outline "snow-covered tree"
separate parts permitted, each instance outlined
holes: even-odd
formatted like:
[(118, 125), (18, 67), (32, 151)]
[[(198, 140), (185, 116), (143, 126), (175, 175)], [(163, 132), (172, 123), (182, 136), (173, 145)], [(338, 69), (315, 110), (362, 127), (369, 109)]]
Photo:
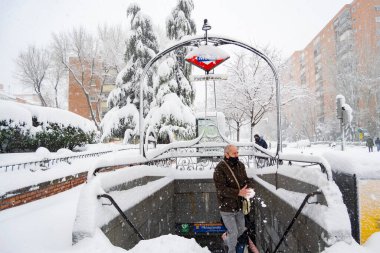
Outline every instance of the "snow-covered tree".
[[(192, 35), (196, 33), (195, 22), (191, 18), (191, 13), (194, 9), (194, 5), (192, 0), (178, 0), (176, 7), (172, 11), (168, 17), (166, 22), (166, 26), (167, 36), (172, 40), (180, 40), (183, 36)], [(191, 106), (193, 102), (195, 94), (193, 88), (190, 84), (188, 80), (191, 73), (191, 66), (185, 63), (185, 56), (188, 52), (186, 48), (179, 48), (172, 54), (169, 56), (176, 59), (175, 64), (172, 66), (175, 70), (175, 80), (177, 83), (177, 89), (175, 92), (181, 99), (186, 105)]]
[(78, 28), (74, 28), (68, 33), (53, 34), (53, 50), (55, 59), (58, 59), (65, 67), (68, 70), (69, 74), (80, 88), (85, 96), (92, 120), (99, 129), (98, 117), (99, 113), (95, 104), (90, 101), (90, 96), (100, 96), (100, 92), (92, 90), (93, 84), (97, 82), (102, 75), (102, 71), (99, 50), (99, 41), (92, 35), (82, 27)]
[(166, 22), (167, 26), (167, 34), (169, 38), (177, 40), (181, 39), (184, 36), (194, 34), (196, 33), (196, 29), (195, 22), (191, 18), (191, 13), (194, 9), (194, 5), (192, 0), (178, 0), (177, 5), (172, 11)]
[[(159, 65), (153, 88), (154, 99), (153, 104), (154, 106), (149, 113), (146, 119), (146, 130), (152, 132), (158, 139), (158, 143), (168, 143), (177, 140), (182, 140), (191, 138), (195, 136), (195, 118), (190, 107), (193, 103), (194, 99), (194, 92), (190, 83), (184, 73), (185, 65), (184, 56), (186, 53), (186, 49), (182, 48), (167, 56)], [(176, 7), (172, 11), (166, 22), (166, 28), (169, 39), (178, 40), (187, 35), (195, 34), (195, 24), (191, 19), (191, 12), (194, 8), (192, 0), (179, 0)], [(187, 75), (191, 72), (187, 70)], [(168, 110), (170, 106), (174, 106)]]
[[(104, 133), (103, 139), (107, 137), (122, 137), (120, 133), (123, 133), (125, 143), (133, 141), (138, 137), (138, 119), (136, 115), (140, 108), (140, 81), (143, 70), (145, 66), (158, 52), (158, 46), (157, 37), (153, 29), (152, 23), (149, 17), (145, 16), (141, 11), (140, 7), (136, 4), (131, 4), (127, 10), (127, 17), (131, 18), (130, 22), (131, 28), (130, 34), (126, 42), (126, 50), (124, 54), (124, 60), (126, 65), (118, 74), (116, 80), (116, 88), (112, 90), (108, 98), (108, 105), (111, 111), (105, 115), (105, 118), (102, 123), (102, 129)], [(153, 74), (149, 73), (145, 80), (143, 89), (144, 93), (144, 116), (148, 113), (150, 105), (153, 99)]]
[[(283, 134), (283, 138), (292, 141), (297, 141), (303, 139), (307, 139), (311, 141), (316, 141), (319, 134), (318, 121), (317, 103), (315, 94), (310, 92), (305, 91), (305, 96), (297, 99), (289, 103), (286, 108), (283, 112), (282, 124)], [(285, 85), (294, 87), (299, 86), (296, 82), (292, 82)], [(299, 110), (301, 104), (302, 106), (302, 110)]]
[(275, 96), (275, 86), (272, 78), (269, 72), (265, 69), (264, 62), (256, 56), (250, 57), (243, 53), (235, 54), (233, 61), (226, 65), (227, 70), (229, 77), (228, 81), (224, 82), (220, 93), (219, 97), (224, 100), (221, 104), (223, 107), (223, 112), (226, 116), (229, 110), (239, 111), (243, 112), (251, 127), (251, 139), (253, 139), (253, 129), (260, 121), (267, 112), (273, 109), (273, 100)]
[[(251, 142), (253, 139), (253, 129), (263, 118), (268, 113), (276, 108), (275, 97), (276, 99), (276, 88), (273, 73), (265, 61), (256, 55), (249, 54), (244, 53), (237, 53), (233, 58), (226, 66), (229, 78), (223, 85), (217, 96), (222, 100), (218, 102), (222, 107), (223, 112), (227, 116), (230, 111), (243, 112), (245, 120), (249, 122), (251, 133)], [(282, 86), (281, 95), (281, 106), (304, 96), (303, 89), (295, 86)], [(262, 51), (271, 59), (277, 70), (282, 69), (282, 59), (279, 52), (273, 49), (267, 48)]]
[(126, 34), (123, 30), (120, 25), (112, 26), (106, 24), (102, 24), (104, 25), (98, 26), (98, 35), (100, 42), (100, 54), (103, 61), (106, 69), (113, 69), (117, 71), (117, 74), (124, 66), (124, 58), (125, 48)]
[[(158, 53), (158, 48), (157, 38), (153, 30), (152, 22), (149, 17), (145, 16), (141, 11), (140, 7), (136, 4), (131, 4), (127, 10), (127, 16), (131, 18), (131, 33), (126, 44), (126, 51), (124, 55), (125, 66), (118, 75), (116, 79), (116, 87), (110, 94), (108, 98), (108, 104), (110, 108), (116, 107), (120, 108), (132, 102), (139, 110), (140, 96), (140, 88), (139, 84), (143, 69), (150, 59)], [(147, 85), (144, 88), (144, 97), (147, 97), (147, 105), (152, 101), (152, 87), (153, 85), (151, 72), (146, 78)], [(145, 113), (150, 109), (144, 106)]]
[(47, 74), (48, 86), (52, 88), (45, 92), (47, 98), (52, 101), (49, 104), (57, 108), (67, 108), (67, 96), (61, 94), (67, 94), (67, 89), (68, 89), (67, 85), (68, 81), (67, 69), (63, 63), (58, 59), (57, 59), (55, 54), (51, 53), (52, 57), (51, 56), (50, 67)]
[(49, 66), (50, 60), (50, 56), (49, 52), (45, 49), (34, 46), (29, 46), (25, 52), (21, 52), (17, 58), (16, 62), (18, 69), (16, 74), (18, 79), (22, 81), (25, 85), (30, 85), (38, 96), (43, 106), (48, 106), (43, 95), (43, 83), (46, 78)]
[[(154, 80), (154, 94), (153, 107), (146, 118), (146, 130), (152, 131), (154, 135), (158, 137), (158, 143), (168, 143), (177, 140), (185, 140), (194, 137), (195, 133), (195, 118), (191, 109), (187, 104), (191, 101), (187, 101), (185, 96), (177, 95), (178, 85), (174, 77), (176, 73), (173, 67), (176, 63), (172, 57), (168, 57), (160, 64)], [(190, 86), (189, 82), (184, 84)]]

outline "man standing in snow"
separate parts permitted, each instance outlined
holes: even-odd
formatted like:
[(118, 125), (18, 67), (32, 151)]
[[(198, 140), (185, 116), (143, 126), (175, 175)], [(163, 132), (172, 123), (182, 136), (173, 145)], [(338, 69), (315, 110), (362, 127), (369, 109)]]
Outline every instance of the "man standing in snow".
[(265, 140), (262, 138), (257, 134), (254, 135), (255, 141), (255, 143), (260, 146), (264, 148), (265, 149), (269, 148), (268, 147), (268, 146)]
[(242, 209), (242, 198), (248, 198), (253, 191), (251, 184), (247, 176), (244, 164), (238, 160), (238, 150), (236, 146), (230, 144), (225, 147), (224, 152), (224, 159), (216, 166), (213, 177), (217, 193), (217, 195), (221, 216), (228, 232), (228, 238), (226, 239), (228, 248), (228, 253), (236, 253), (237, 238), (245, 231), (245, 221)]
[(380, 149), (380, 140), (378, 136), (375, 141), (376, 147), (377, 145), (377, 150), (379, 153)]
[(369, 152), (373, 152), (373, 148), (374, 144), (373, 139), (370, 137), (369, 136), (366, 142), (366, 146), (368, 147), (369, 151)]

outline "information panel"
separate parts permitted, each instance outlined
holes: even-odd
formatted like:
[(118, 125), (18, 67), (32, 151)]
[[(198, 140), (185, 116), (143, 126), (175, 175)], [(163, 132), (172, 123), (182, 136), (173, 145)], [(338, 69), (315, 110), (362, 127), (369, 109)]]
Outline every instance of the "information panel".
[(359, 179), (358, 182), (359, 214), (360, 222), (360, 242), (361, 244), (365, 243), (368, 238), (375, 232), (380, 232), (380, 179)]

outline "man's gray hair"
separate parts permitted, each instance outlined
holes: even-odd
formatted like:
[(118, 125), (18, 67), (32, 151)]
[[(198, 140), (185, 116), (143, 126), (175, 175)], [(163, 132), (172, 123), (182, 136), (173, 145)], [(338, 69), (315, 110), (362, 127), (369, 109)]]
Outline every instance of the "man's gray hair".
[(229, 153), (229, 152), (231, 148), (231, 147), (236, 146), (232, 144), (228, 144), (224, 149), (224, 153), (227, 154), (225, 153)]

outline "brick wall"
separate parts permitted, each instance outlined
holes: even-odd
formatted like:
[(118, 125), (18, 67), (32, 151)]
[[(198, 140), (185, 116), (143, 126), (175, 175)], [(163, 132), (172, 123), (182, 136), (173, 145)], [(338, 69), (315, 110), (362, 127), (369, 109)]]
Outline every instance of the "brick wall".
[[(84, 172), (72, 175), (71, 175), (50, 181), (45, 182), (34, 185), (29, 186), (19, 189), (7, 192), (0, 196), (0, 211), (10, 208), (18, 206), (37, 200), (41, 199), (63, 192), (81, 184), (86, 182), (88, 172)], [(145, 164), (146, 163), (132, 163), (134, 164), (109, 166), (100, 168), (100, 172), (105, 172), (119, 169), (127, 167)]]
[(30, 202), (48, 197), (62, 192), (68, 190), (85, 182), (87, 178), (87, 172), (84, 172), (68, 176), (39, 184), (26, 187), (16, 190), (8, 192), (1, 196), (0, 197), (0, 211), (10, 208), (22, 205)]

